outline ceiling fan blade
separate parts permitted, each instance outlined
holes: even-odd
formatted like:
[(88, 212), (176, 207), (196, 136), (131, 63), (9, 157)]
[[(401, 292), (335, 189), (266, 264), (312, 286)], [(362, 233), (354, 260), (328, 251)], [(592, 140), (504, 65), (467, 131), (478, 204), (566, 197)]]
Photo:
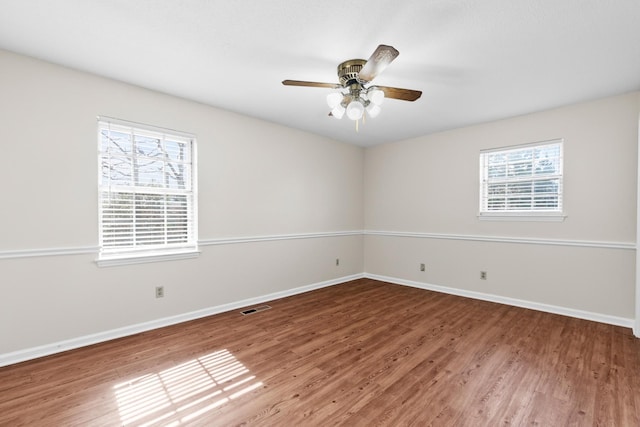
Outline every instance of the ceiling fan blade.
[(401, 100), (410, 101), (414, 101), (420, 98), (422, 94), (422, 91), (406, 89), (392, 87), (382, 86), (374, 86), (376, 87), (384, 92), (386, 98), (391, 98)]
[(383, 45), (379, 45), (367, 61), (361, 70), (358, 75), (358, 79), (363, 82), (370, 82), (388, 66), (399, 54), (398, 50), (397, 50), (391, 46)]
[(332, 83), (327, 83), (313, 82), (293, 80), (283, 80), (282, 83), (283, 85), (296, 86), (314, 87), (329, 88), (341, 88), (340, 84)]

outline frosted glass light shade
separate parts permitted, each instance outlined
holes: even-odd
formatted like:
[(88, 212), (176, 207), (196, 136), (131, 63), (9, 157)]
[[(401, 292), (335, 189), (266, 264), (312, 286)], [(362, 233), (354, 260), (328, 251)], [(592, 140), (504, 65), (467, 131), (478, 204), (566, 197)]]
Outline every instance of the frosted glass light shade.
[(370, 102), (376, 105), (381, 105), (384, 100), (385, 96), (383, 91), (379, 89), (373, 89), (368, 91), (367, 95)]
[(367, 107), (367, 112), (370, 117), (373, 118), (377, 117), (381, 111), (381, 107), (380, 106), (373, 103), (370, 103)]
[(333, 92), (329, 94), (328, 94), (326, 98), (328, 106), (332, 109), (339, 105), (343, 99), (343, 95), (341, 93), (337, 92)]
[(343, 116), (345, 112), (345, 108), (338, 104), (331, 110), (331, 116), (337, 119), (341, 119)]
[(359, 100), (354, 100), (350, 102), (346, 109), (347, 117), (352, 120), (359, 120), (363, 116), (365, 109), (363, 103)]

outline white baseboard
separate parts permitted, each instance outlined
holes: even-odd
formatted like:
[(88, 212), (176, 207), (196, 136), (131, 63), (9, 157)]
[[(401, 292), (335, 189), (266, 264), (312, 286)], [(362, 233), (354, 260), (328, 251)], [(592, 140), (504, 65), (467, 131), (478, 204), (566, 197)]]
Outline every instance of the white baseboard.
[(0, 354), (0, 367), (5, 366), (54, 354), (135, 334), (196, 319), (278, 299), (314, 290), (339, 284), (364, 277), (362, 273), (329, 280), (274, 293), (199, 310), (124, 327), (62, 341), (45, 345), (3, 354)]
[(448, 287), (390, 277), (367, 273), (363, 277), (376, 280), (428, 290), (465, 297), (481, 300), (493, 302), (561, 315), (608, 324), (630, 328), (634, 328), (634, 319), (625, 318), (552, 305), (489, 294)]
[(639, 336), (640, 331), (636, 331), (635, 319), (624, 318), (523, 300), (454, 288), (367, 273), (359, 273), (313, 284), (243, 300), (182, 314), (89, 335), (9, 353), (0, 354), (0, 367), (5, 366), (86, 346), (196, 319), (278, 299), (362, 278), (366, 278), (433, 291), (514, 306), (577, 318), (634, 329), (634, 335)]

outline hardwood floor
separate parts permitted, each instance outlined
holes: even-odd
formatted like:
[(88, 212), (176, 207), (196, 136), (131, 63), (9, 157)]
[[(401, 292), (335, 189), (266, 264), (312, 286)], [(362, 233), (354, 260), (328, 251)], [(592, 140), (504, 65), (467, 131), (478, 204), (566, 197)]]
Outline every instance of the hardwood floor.
[(11, 366), (0, 368), (0, 426), (57, 426), (171, 425), (364, 426), (388, 425), (481, 426), (516, 425), (640, 426), (640, 342), (629, 329), (364, 279), (270, 302), (271, 309), (245, 317), (234, 311)]

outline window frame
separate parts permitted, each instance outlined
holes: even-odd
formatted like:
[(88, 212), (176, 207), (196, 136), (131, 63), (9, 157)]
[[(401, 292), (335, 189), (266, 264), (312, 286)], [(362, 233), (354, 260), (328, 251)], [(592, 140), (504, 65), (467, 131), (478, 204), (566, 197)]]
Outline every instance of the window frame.
[[(564, 210), (564, 142), (562, 138), (554, 139), (504, 147), (481, 150), (479, 157), (479, 207), (478, 216), (479, 220), (500, 221), (563, 221), (566, 217)], [(558, 180), (558, 189), (553, 194), (558, 196), (557, 209), (547, 209), (541, 208), (489, 210), (488, 205), (489, 196), (488, 191), (491, 180), (488, 175), (489, 168), (488, 159), (489, 155), (515, 153), (555, 145), (559, 147), (557, 172), (537, 177), (532, 174), (528, 180), (526, 176), (503, 177), (492, 181), (507, 184), (526, 183), (533, 183), (537, 181)], [(535, 160), (532, 158), (531, 162), (532, 168)]]
[[(97, 116), (98, 169), (98, 229), (99, 239), (97, 265), (107, 266), (133, 264), (199, 257), (198, 238), (198, 199), (197, 176), (197, 143), (195, 135), (180, 131), (103, 116)], [(136, 212), (135, 203), (131, 206), (131, 245), (118, 248), (114, 245), (105, 244), (105, 214), (104, 197), (114, 194), (119, 195), (130, 193), (132, 200), (137, 196), (147, 197), (160, 196), (184, 198), (184, 205), (178, 204), (179, 208), (184, 208), (177, 221), (184, 219), (186, 224), (185, 241), (169, 243), (170, 227), (167, 217), (168, 208), (175, 208), (167, 198), (160, 204), (165, 214), (161, 234), (164, 234), (165, 243), (149, 245), (136, 243), (141, 237), (135, 229), (135, 224), (140, 224), (135, 219)], [(162, 139), (163, 155), (153, 160), (162, 164), (163, 187), (144, 185), (143, 180), (125, 185), (114, 185), (110, 179), (104, 180), (103, 169), (105, 159), (111, 167), (111, 160), (108, 153), (103, 152), (102, 133), (106, 129), (130, 134), (132, 147), (130, 155), (119, 153), (118, 156), (130, 162), (132, 170), (131, 176), (138, 176), (139, 170), (134, 167), (136, 160), (141, 157), (133, 150), (135, 137), (153, 138)], [(188, 166), (190, 172), (186, 189), (172, 188), (168, 183), (165, 169), (169, 163), (175, 164), (176, 160), (169, 157), (165, 141), (170, 141), (189, 145), (190, 159), (180, 163)]]

